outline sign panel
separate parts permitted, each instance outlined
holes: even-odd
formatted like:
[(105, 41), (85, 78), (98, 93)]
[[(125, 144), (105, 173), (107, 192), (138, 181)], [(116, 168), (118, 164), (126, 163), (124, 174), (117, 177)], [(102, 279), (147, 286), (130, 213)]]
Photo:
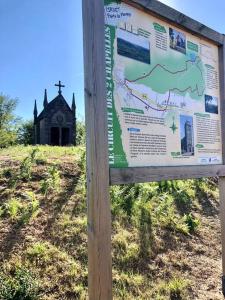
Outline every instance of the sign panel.
[(108, 123), (109, 164), (111, 168), (154, 166), (209, 165), (222, 163), (221, 123), (220, 106), (220, 94), (218, 46), (173, 25), (122, 2), (114, 0), (105, 0), (105, 38)]

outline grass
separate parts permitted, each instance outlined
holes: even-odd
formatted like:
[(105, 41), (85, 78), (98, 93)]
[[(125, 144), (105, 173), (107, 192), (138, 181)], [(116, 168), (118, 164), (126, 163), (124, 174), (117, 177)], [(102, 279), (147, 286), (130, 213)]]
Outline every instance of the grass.
[(49, 158), (50, 160), (55, 159), (61, 159), (63, 156), (67, 158), (72, 157), (75, 159), (79, 156), (79, 150), (81, 151), (82, 147), (65, 147), (53, 146), (55, 147), (49, 146), (26, 146), (21, 145), (17, 146), (13, 146), (8, 148), (1, 149), (0, 152), (1, 156), (6, 158), (19, 160), (21, 161), (27, 157), (34, 149), (38, 149), (39, 151), (38, 155), (38, 159), (43, 159), (44, 161)]
[[(0, 282), (8, 294), (1, 295), (0, 300), (13, 299), (20, 288), (23, 298), (27, 292), (26, 300), (87, 299), (87, 234), (85, 152), (82, 147), (52, 147), (48, 146), (28, 147), (18, 146), (0, 150)], [(115, 186), (110, 188), (112, 216), (113, 291), (115, 299), (172, 299), (204, 299), (199, 296), (199, 286), (195, 282), (196, 272), (200, 272), (201, 266), (196, 271), (196, 264), (199, 264), (199, 250), (207, 257), (213, 254), (201, 249), (203, 244), (208, 245), (212, 241), (212, 227), (207, 232), (203, 226), (212, 219), (216, 221), (218, 217), (218, 192), (216, 179), (202, 180), (168, 181), (158, 183)], [(192, 253), (192, 259), (187, 258), (187, 253)], [(34, 282), (34, 287), (30, 286), (30, 281)], [(205, 284), (204, 279), (201, 284)]]

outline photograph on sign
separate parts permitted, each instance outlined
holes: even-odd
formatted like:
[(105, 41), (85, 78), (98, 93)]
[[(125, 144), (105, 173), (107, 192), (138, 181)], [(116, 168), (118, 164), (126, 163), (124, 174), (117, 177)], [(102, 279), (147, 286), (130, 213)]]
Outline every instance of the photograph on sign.
[(105, 0), (105, 40), (107, 103), (108, 115), (108, 130), (109, 162), (111, 168), (154, 166), (207, 165), (222, 164), (222, 154), (220, 100), (219, 67), (218, 46), (160, 19), (123, 2), (112, 0)]

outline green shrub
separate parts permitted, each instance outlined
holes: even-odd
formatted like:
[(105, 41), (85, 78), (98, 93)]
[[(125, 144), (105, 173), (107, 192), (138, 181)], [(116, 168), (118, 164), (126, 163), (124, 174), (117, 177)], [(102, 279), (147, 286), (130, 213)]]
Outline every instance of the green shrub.
[(8, 187), (13, 190), (16, 188), (18, 180), (17, 176), (16, 171), (11, 168), (6, 168), (2, 170), (1, 174), (0, 174), (2, 178), (6, 179), (8, 184)]
[(86, 130), (84, 121), (79, 121), (78, 119), (76, 126), (77, 126), (76, 130), (77, 128), (76, 137), (76, 145), (85, 145), (86, 135)]
[(119, 213), (124, 214), (128, 217), (129, 221), (131, 221), (131, 217), (135, 215), (136, 203), (138, 199), (140, 185), (136, 184), (128, 184), (130, 185), (126, 185), (118, 187), (112, 187), (111, 190), (112, 214), (115, 215)]
[(48, 168), (48, 171), (45, 179), (41, 181), (41, 193), (46, 196), (49, 192), (50, 191), (54, 191), (59, 192), (60, 190), (60, 185), (61, 181), (60, 176), (60, 172), (57, 168), (56, 166), (52, 166)]
[(30, 157), (31, 163), (35, 163), (37, 152), (38, 154), (39, 150), (38, 148), (34, 148), (34, 150), (33, 148), (30, 154)]
[(5, 212), (5, 208), (2, 206), (0, 206), (0, 219), (4, 214)]
[(20, 178), (24, 180), (29, 180), (31, 179), (32, 165), (31, 161), (29, 157), (26, 157), (22, 162), (20, 168)]
[(175, 213), (174, 200), (172, 196), (168, 194), (163, 194), (165, 195), (160, 196), (160, 202), (158, 206), (155, 211), (155, 216), (158, 221), (163, 225), (166, 227), (173, 227), (176, 217)]
[(176, 211), (174, 203), (174, 199), (171, 195), (163, 193), (165, 195), (161, 195), (161, 199), (160, 203), (156, 209), (155, 210), (155, 214), (154, 216), (156, 221), (159, 226), (165, 227), (171, 230), (180, 232), (185, 234), (189, 234), (189, 229), (184, 221), (184, 219), (179, 216), (176, 212)]
[(13, 281), (11, 277), (7, 276), (4, 274), (0, 273), (0, 299), (3, 300), (10, 300), (15, 299), (15, 292), (17, 288), (17, 286), (15, 282)]
[(0, 215), (5, 215), (3, 214), (9, 215), (10, 218), (15, 221), (16, 220), (24, 224), (26, 224), (30, 219), (35, 217), (38, 214), (39, 210), (39, 202), (36, 198), (34, 193), (32, 192), (25, 192), (26, 202), (23, 201), (23, 202), (19, 199), (15, 198), (11, 198), (5, 205), (5, 207), (2, 206), (0, 210)]
[(199, 226), (200, 224), (200, 223), (199, 219), (195, 218), (191, 213), (189, 214), (184, 216), (184, 221), (187, 225), (188, 227), (190, 232), (195, 232)]
[(15, 220), (18, 216), (21, 210), (22, 206), (21, 202), (16, 198), (13, 198), (9, 200), (6, 204), (6, 206), (5, 204), (7, 214), (9, 215), (12, 220)]
[(20, 173), (19, 177), (24, 180), (29, 181), (31, 179), (32, 169), (33, 166), (36, 161), (35, 162), (36, 155), (40, 149), (36, 148), (31, 151), (31, 153), (21, 162), (20, 169)]
[(42, 157), (38, 157), (36, 160), (36, 165), (45, 165), (47, 163), (47, 159)]
[(143, 257), (147, 257), (150, 253), (151, 247), (153, 243), (154, 236), (153, 231), (151, 211), (150, 206), (147, 204), (142, 204), (141, 208), (140, 209), (141, 213), (140, 214), (139, 235), (140, 239), (140, 255)]
[(17, 186), (18, 182), (18, 178), (16, 174), (10, 178), (8, 182), (8, 187), (10, 188), (12, 192), (14, 192)]
[(161, 192), (168, 192), (172, 193), (178, 190), (178, 181), (172, 180), (166, 180), (168, 181), (162, 180), (164, 181), (159, 182), (159, 188)]
[(82, 151), (80, 157), (78, 161), (78, 165), (81, 170), (82, 173), (84, 173), (86, 169), (86, 152), (84, 151)]
[(3, 300), (35, 300), (39, 299), (39, 286), (37, 281), (31, 273), (27, 269), (23, 268), (16, 268), (12, 273), (11, 275), (7, 275), (3, 273), (0, 273), (0, 299)]
[(39, 208), (40, 204), (38, 200), (36, 198), (35, 194), (32, 192), (26, 192), (25, 197), (26, 195), (27, 202), (23, 207), (21, 218), (21, 222), (24, 224), (28, 223), (30, 219), (35, 218), (37, 215), (39, 211)]
[(174, 278), (169, 282), (168, 287), (168, 289), (170, 293), (170, 299), (173, 300), (181, 300), (183, 299), (183, 295), (185, 292), (188, 285), (188, 282), (186, 280), (179, 278)]
[(2, 175), (3, 177), (7, 179), (11, 178), (13, 175), (13, 170), (10, 168), (5, 168), (4, 170), (3, 168)]

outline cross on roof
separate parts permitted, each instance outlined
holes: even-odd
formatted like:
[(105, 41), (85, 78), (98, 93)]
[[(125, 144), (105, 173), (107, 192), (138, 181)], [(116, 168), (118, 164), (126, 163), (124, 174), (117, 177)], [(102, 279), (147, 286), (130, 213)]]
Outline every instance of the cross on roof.
[(61, 89), (63, 87), (65, 87), (65, 85), (62, 85), (60, 80), (58, 84), (55, 84), (55, 86), (59, 87), (59, 91), (58, 92), (60, 96), (62, 92)]

